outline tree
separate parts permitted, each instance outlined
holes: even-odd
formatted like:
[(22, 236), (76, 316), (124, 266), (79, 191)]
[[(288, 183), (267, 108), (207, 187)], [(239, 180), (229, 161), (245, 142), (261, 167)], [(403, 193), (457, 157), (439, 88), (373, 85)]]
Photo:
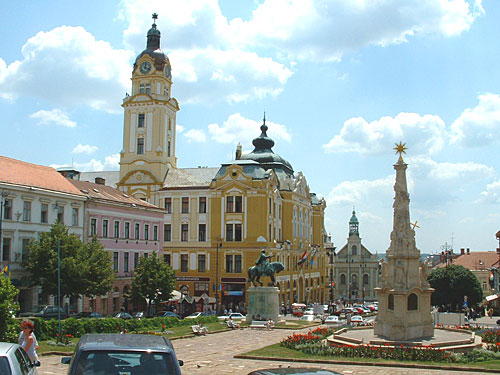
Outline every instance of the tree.
[(168, 264), (164, 262), (158, 257), (156, 251), (149, 257), (142, 257), (134, 271), (134, 277), (131, 288), (131, 297), (136, 300), (146, 301), (149, 313), (151, 310), (151, 306), (162, 300), (170, 298), (175, 286), (175, 273)]
[(483, 298), (483, 294), (481, 286), (476, 276), (468, 269), (462, 266), (450, 265), (445, 267), (436, 269), (431, 272), (428, 278), (430, 284), (435, 290), (431, 298), (432, 305), (441, 305), (448, 306), (453, 310), (457, 307), (462, 306), (466, 295), (469, 306), (474, 306), (480, 303)]
[(40, 285), (44, 294), (57, 295), (58, 291), (58, 246), (60, 249), (60, 276), (61, 296), (76, 297), (83, 295), (90, 296), (103, 294), (110, 290), (114, 279), (110, 256), (103, 248), (101, 244), (94, 239), (88, 244), (83, 243), (77, 236), (68, 232), (68, 228), (59, 222), (52, 225), (50, 232), (41, 232), (39, 240), (31, 242), (28, 247), (29, 254), (25, 267), (30, 273), (30, 281), (32, 285)]
[[(8, 337), (8, 328), (14, 326), (15, 319), (13, 318), (17, 313), (19, 309), (19, 305), (14, 301), (19, 291), (16, 287), (12, 285), (9, 277), (5, 276), (0, 276), (0, 341), (8, 341), (12, 337)], [(15, 325), (15, 326), (17, 330), (17, 325)]]

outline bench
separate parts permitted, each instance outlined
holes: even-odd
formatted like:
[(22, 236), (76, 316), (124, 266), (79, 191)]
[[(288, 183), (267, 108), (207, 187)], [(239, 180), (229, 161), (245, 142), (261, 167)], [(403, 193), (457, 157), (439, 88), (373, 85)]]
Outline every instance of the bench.
[(192, 332), (196, 335), (205, 335), (208, 333), (208, 329), (206, 327), (198, 325), (193, 325), (191, 326)]
[(271, 322), (267, 321), (261, 321), (253, 320), (249, 326), (250, 328), (254, 328), (269, 329), (267, 330), (274, 328), (274, 324), (271, 320)]

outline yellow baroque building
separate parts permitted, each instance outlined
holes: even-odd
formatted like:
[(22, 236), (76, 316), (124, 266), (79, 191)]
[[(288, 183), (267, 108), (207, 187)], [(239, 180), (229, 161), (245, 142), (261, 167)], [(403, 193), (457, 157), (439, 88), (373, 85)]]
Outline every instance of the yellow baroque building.
[[(162, 256), (176, 272), (176, 286), (188, 299), (197, 303), (196, 310), (244, 308), (248, 302), (247, 289), (247, 269), (254, 264), (263, 249), (272, 257), (269, 261), (281, 261), (285, 266), (285, 270), (276, 275), (280, 293), (280, 302), (285, 306), (297, 302), (330, 303), (329, 258), (325, 248), (324, 211), (327, 203), (311, 191), (302, 172), (295, 173), (289, 162), (273, 152), (274, 141), (268, 137), (265, 117), (261, 129), (261, 135), (253, 140), (254, 151), (243, 155), (238, 144), (235, 159), (216, 168), (178, 168), (175, 149), (177, 101), (170, 96), (172, 83), (171, 67), (168, 58), (160, 49), (160, 32), (154, 23), (147, 35), (147, 47), (136, 59), (132, 74), (132, 95), (124, 98), (124, 137), (121, 155), (119, 188), (126, 193), (148, 201), (165, 210)], [(265, 284), (269, 278), (262, 278)]]

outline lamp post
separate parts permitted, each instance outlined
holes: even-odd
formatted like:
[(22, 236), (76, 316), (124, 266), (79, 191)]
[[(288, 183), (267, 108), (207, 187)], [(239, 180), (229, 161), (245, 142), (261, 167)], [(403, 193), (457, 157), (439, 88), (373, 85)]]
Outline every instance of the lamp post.
[(0, 198), (1, 196), (2, 200), (0, 200), (0, 256), (2, 256), (2, 249), (3, 245), (2, 234), (2, 226), (3, 212), (3, 208), (6, 202), (5, 198), (9, 195), (9, 191), (7, 190), (3, 190), (1, 193)]
[(222, 244), (220, 243), (220, 239), (218, 236), (216, 239), (216, 284), (215, 288), (216, 308), (216, 315), (219, 315), (219, 247), (222, 247)]
[(58, 295), (58, 305), (57, 303), (58, 309), (58, 328), (59, 338), (62, 339), (61, 334), (61, 318), (60, 314), (61, 310), (61, 287), (60, 283), (61, 279), (60, 272), (60, 239), (58, 239), (57, 242), (57, 262), (58, 268), (57, 275)]

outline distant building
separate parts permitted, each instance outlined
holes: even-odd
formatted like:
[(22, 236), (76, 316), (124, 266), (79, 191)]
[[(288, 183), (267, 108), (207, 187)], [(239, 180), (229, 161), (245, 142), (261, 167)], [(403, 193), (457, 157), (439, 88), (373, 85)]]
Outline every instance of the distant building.
[[(0, 156), (0, 269), (8, 268), (12, 282), (21, 291), (18, 297), (21, 312), (30, 311), (34, 306), (55, 303), (54, 297), (42, 294), (40, 287), (31, 287), (28, 274), (22, 262), (26, 261), (27, 247), (30, 241), (38, 239), (39, 233), (50, 231), (51, 225), (58, 221), (66, 225), (70, 233), (74, 234), (83, 240), (84, 214), (84, 204), (87, 198), (65, 178), (54, 169), (49, 167), (38, 165)], [(81, 300), (74, 298), (65, 300), (72, 310), (81, 310)]]
[(361, 244), (361, 239), (359, 235), (359, 222), (353, 209), (351, 220), (349, 222), (349, 236), (346, 243), (338, 252), (335, 261), (335, 299), (347, 302), (362, 302), (366, 300), (376, 300), (376, 295), (374, 289), (377, 286), (379, 277), (379, 263), (378, 256), (371, 253), (365, 246)]

